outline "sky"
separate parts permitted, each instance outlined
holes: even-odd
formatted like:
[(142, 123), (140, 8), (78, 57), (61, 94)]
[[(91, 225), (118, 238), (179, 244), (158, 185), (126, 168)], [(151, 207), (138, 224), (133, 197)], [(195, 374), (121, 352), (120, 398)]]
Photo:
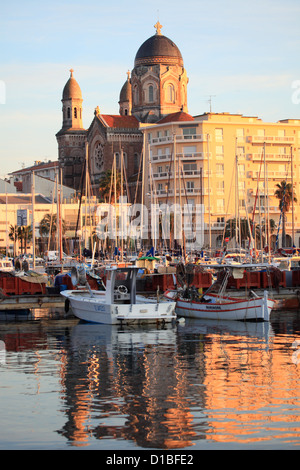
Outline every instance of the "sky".
[(299, 0), (162, 0), (116, 0), (112, 2), (101, 0), (54, 0), (47, 2), (36, 0), (0, 0), (0, 177), (39, 161), (57, 160), (58, 152), (55, 134), (62, 128), (62, 91), (72, 68), (83, 94), (83, 126), (88, 129), (98, 105), (102, 114), (119, 114), (118, 104), (120, 91), (127, 77), (126, 72), (133, 69), (135, 55), (141, 44), (156, 32), (154, 25), (158, 19), (162, 26), (162, 33), (173, 41), (181, 52), (189, 79), (188, 90), (188, 111), (192, 116), (210, 111), (210, 96), (212, 112), (226, 112), (258, 117), (267, 122), (275, 122), (281, 119), (300, 118), (300, 75), (299, 62), (300, 40), (300, 4)]

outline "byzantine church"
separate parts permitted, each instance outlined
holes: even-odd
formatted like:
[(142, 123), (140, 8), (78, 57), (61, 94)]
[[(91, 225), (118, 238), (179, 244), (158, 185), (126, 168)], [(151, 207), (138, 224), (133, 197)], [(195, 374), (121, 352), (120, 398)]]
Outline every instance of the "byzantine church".
[(63, 90), (62, 97), (62, 128), (56, 135), (58, 146), (58, 158), (62, 172), (64, 185), (80, 190), (84, 165), (87, 160), (87, 154), (92, 187), (96, 195), (100, 179), (104, 172), (112, 169), (113, 160), (120, 169), (121, 151), (127, 177), (132, 186), (136, 187), (143, 147), (143, 134), (141, 130), (141, 125), (159, 123), (168, 116), (172, 120), (184, 120), (187, 115), (187, 89), (188, 79), (181, 54), (174, 42), (160, 32), (162, 27), (158, 21), (155, 26), (156, 33), (141, 45), (136, 54), (132, 71), (127, 73), (127, 78), (120, 92), (119, 101), (119, 115), (101, 114), (98, 105), (94, 113), (94, 117), (88, 129), (84, 129), (82, 124), (83, 102), (82, 92), (78, 83), (74, 77), (74, 71), (70, 69), (71, 75)]

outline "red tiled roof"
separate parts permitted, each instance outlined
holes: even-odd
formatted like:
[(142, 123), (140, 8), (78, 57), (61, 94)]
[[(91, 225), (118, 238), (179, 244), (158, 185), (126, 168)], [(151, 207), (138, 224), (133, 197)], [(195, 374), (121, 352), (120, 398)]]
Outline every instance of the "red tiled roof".
[(169, 123), (170, 122), (189, 121), (194, 121), (194, 118), (190, 115), (184, 112), (180, 111), (181, 112), (172, 113), (166, 116), (157, 122), (157, 124)]
[(99, 115), (100, 119), (109, 127), (114, 128), (138, 128), (139, 126), (139, 122), (134, 116), (130, 115), (126, 116), (116, 115), (105, 115), (101, 114), (102, 115)]

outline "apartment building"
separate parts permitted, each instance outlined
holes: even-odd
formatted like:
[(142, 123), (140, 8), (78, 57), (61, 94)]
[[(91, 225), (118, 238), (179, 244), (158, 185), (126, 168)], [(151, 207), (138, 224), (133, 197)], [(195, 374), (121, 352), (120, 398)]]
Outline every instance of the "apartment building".
[[(149, 182), (148, 191), (153, 191), (158, 204), (175, 202), (181, 205), (188, 203), (193, 207), (204, 204), (204, 246), (214, 248), (222, 246), (224, 242), (224, 228), (227, 220), (237, 218), (254, 219), (257, 224), (263, 225), (265, 221), (273, 219), (276, 225), (275, 229), (270, 236), (270, 245), (281, 247), (281, 236), (277, 236), (282, 226), (282, 217), (278, 200), (275, 196), (276, 185), (284, 180), (294, 185), (294, 197), (300, 198), (300, 178), (299, 169), (300, 147), (300, 120), (283, 120), (276, 123), (267, 123), (258, 118), (226, 113), (209, 113), (193, 116), (183, 112), (171, 114), (152, 125), (142, 127), (146, 141), (145, 157), (149, 164), (144, 166), (146, 171), (145, 180)], [(295, 203), (287, 214), (286, 224), (287, 246), (300, 246), (300, 215), (299, 204)]]

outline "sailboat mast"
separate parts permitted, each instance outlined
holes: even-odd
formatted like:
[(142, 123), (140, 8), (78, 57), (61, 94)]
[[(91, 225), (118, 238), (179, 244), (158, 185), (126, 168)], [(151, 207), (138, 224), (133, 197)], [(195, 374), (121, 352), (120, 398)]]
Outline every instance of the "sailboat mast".
[(212, 241), (211, 236), (211, 216), (210, 197), (210, 175), (209, 148), (209, 134), (207, 134), (207, 153), (208, 171), (208, 202), (209, 220), (209, 251), (211, 252)]
[(295, 236), (294, 223), (294, 190), (293, 171), (293, 149), (291, 145), (291, 174), (292, 192), (292, 247), (296, 246), (295, 245), (294, 234)]
[(34, 176), (35, 178), (34, 171), (32, 171), (32, 231), (33, 249), (33, 269), (35, 269), (35, 181)]

